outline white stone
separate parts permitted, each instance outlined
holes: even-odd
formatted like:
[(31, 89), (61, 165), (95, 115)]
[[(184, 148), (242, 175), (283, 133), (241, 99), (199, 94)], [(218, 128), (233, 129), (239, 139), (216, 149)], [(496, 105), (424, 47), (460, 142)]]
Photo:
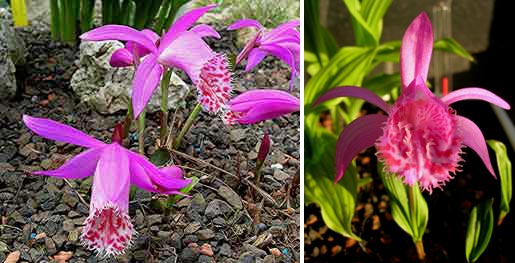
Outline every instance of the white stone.
[[(123, 47), (122, 43), (118, 41), (82, 41), (80, 45), (80, 50), (79, 67), (73, 75), (71, 81), (71, 87), (76, 94), (93, 109), (104, 114), (111, 114), (122, 110), (126, 110), (132, 90), (132, 81), (134, 73), (133, 67), (125, 67), (117, 68), (109, 66), (109, 60), (113, 52), (118, 49)], [(173, 73), (171, 79), (169, 87), (168, 105), (169, 109), (174, 109), (185, 103), (185, 99), (189, 91), (189, 87), (180, 77)], [(147, 112), (157, 112), (160, 108), (161, 93), (159, 87), (157, 87), (147, 107)]]

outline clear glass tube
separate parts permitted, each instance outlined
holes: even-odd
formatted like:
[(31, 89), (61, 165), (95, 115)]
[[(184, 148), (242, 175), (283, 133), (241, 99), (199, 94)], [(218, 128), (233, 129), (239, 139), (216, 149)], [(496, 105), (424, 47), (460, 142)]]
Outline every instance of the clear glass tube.
[[(452, 68), (450, 54), (446, 52), (436, 51), (433, 54), (432, 68), (434, 81), (434, 91), (436, 95), (441, 96), (446, 94), (452, 90)], [(433, 25), (433, 29), (435, 40), (439, 39), (452, 37), (452, 12), (451, 8), (452, 0), (442, 0), (432, 7), (432, 11), (433, 19), (432, 17)]]

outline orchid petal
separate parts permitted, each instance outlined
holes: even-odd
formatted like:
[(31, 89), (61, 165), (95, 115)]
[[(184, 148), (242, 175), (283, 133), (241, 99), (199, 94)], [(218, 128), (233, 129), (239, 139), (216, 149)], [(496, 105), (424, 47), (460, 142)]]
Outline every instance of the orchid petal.
[(487, 145), (483, 135), (481, 131), (477, 125), (472, 121), (464, 117), (456, 116), (457, 121), (456, 126), (457, 132), (460, 132), (463, 137), (463, 144), (467, 146), (476, 152), (479, 156), (485, 165), (488, 171), (496, 178), (496, 176), (490, 161)]
[(49, 139), (72, 144), (77, 145), (88, 148), (96, 147), (100, 147), (105, 145), (104, 143), (72, 127), (49, 119), (33, 117), (27, 115), (23, 115), (23, 121), (27, 127), (35, 133), (42, 137)]
[(289, 21), (282, 24), (271, 30), (267, 33), (266, 33), (264, 38), (269, 39), (274, 39), (274, 38), (286, 35), (292, 35), (299, 34), (299, 31), (295, 30), (296, 27), (300, 26), (300, 20), (296, 19), (296, 20)]
[(161, 168), (159, 170), (167, 176), (177, 179), (184, 179), (183, 174), (183, 172), (181, 168), (177, 166), (170, 166)]
[(251, 124), (256, 123), (260, 121), (277, 118), (278, 117), (290, 113), (295, 112), (300, 110), (299, 103), (286, 103), (282, 102), (280, 103), (262, 102), (260, 103), (255, 103), (253, 107), (241, 117), (238, 121), (242, 124)]
[(191, 29), (190, 31), (193, 32), (197, 33), (199, 36), (204, 37), (213, 37), (218, 39), (222, 38), (221, 37), (217, 31), (212, 27), (208, 25), (204, 24), (199, 24)]
[(203, 7), (197, 8), (187, 12), (177, 19), (170, 28), (160, 40), (160, 44), (159, 51), (160, 53), (172, 43), (175, 39), (179, 37), (179, 35), (187, 30), (203, 15), (207, 12), (216, 7), (218, 5), (213, 4)]
[(299, 99), (288, 93), (280, 90), (264, 89), (259, 90), (253, 90), (245, 92), (230, 100), (227, 104), (232, 112), (243, 113), (234, 115), (238, 123), (245, 124), (255, 123), (263, 120), (272, 119), (282, 115), (298, 111), (300, 110), (300, 103)]
[(481, 100), (486, 101), (507, 110), (510, 109), (510, 105), (504, 100), (498, 96), (491, 92), (485, 89), (481, 88), (462, 88), (451, 92), (441, 98), (441, 101), (449, 105), (457, 101), (466, 100)]
[(122, 67), (131, 66), (133, 63), (133, 54), (126, 48), (120, 48), (113, 52), (110, 59), (109, 64), (113, 67)]
[(236, 107), (241, 104), (246, 103), (253, 103), (257, 101), (275, 100), (279, 101), (290, 102), (298, 102), (298, 98), (295, 97), (289, 93), (284, 91), (272, 89), (257, 89), (248, 91), (247, 91), (231, 99), (228, 103), (231, 107)]
[(93, 175), (97, 165), (99, 159), (104, 147), (94, 148), (88, 149), (77, 155), (71, 159), (66, 161), (64, 164), (57, 169), (53, 170), (43, 171), (36, 171), (32, 172), (33, 174), (40, 175), (50, 176), (60, 178), (75, 179), (79, 179), (87, 177)]
[(237, 55), (236, 60), (234, 64), (237, 65), (241, 63), (241, 61), (242, 61), (247, 58), (250, 52), (258, 46), (258, 41), (262, 35), (258, 32), (251, 40), (247, 42), (241, 52)]
[(401, 47), (400, 60), (401, 83), (403, 88), (408, 86), (417, 76), (419, 76), (426, 81), (431, 58), (433, 43), (433, 35), (431, 23), (428, 17), (425, 13), (422, 13), (415, 18), (406, 31), (403, 38)]
[[(149, 182), (152, 182), (153, 188), (152, 186), (153, 192), (161, 192), (169, 190), (178, 190), (188, 185), (192, 181), (187, 179), (180, 179), (169, 176), (163, 173), (154, 165), (140, 155), (131, 151), (127, 150), (130, 162), (131, 176), (131, 181), (135, 184), (142, 181), (145, 185)], [(147, 189), (141, 185), (137, 185), (144, 189)], [(138, 175), (141, 178), (137, 178)]]
[(251, 70), (261, 62), (267, 54), (268, 53), (259, 49), (252, 49), (249, 54), (248, 56), (247, 63), (245, 69), (246, 73), (247, 72)]
[(165, 49), (161, 53), (158, 58), (158, 62), (169, 67), (176, 67), (185, 71), (194, 84), (199, 76), (201, 67), (210, 59), (214, 56), (214, 52), (210, 48), (196, 33), (190, 32), (183, 32)]
[(121, 25), (106, 25), (94, 29), (82, 34), (80, 38), (84, 40), (95, 41), (111, 40), (130, 41), (134, 42), (140, 45), (145, 48), (150, 52), (156, 52), (157, 50), (156, 46), (154, 41), (148, 37), (143, 33), (137, 30), (127, 26)]
[(291, 75), (290, 78), (290, 82), (289, 91), (291, 92), (294, 83), (294, 79), (298, 72), (297, 73), (296, 59), (292, 52), (287, 48), (279, 45), (273, 44), (268, 44), (266, 45), (262, 45), (258, 48), (265, 51), (266, 51), (277, 57), (290, 66)]
[(263, 27), (259, 21), (252, 19), (242, 19), (235, 22), (227, 27), (227, 30), (235, 30), (240, 29), (246, 27), (254, 27), (258, 29), (262, 29)]
[(292, 72), (292, 74), (296, 72), (295, 62), (295, 58), (288, 48), (286, 48), (276, 44), (270, 44), (266, 45), (262, 45), (258, 48), (260, 49), (267, 52), (277, 57), (290, 66), (290, 68)]
[(150, 99), (160, 80), (163, 70), (162, 66), (157, 63), (155, 55), (151, 54), (152, 55), (147, 56), (138, 67), (135, 75), (133, 85), (132, 96), (133, 110), (134, 118), (137, 118), (144, 109)]
[(93, 180), (91, 204), (91, 208), (95, 208), (97, 209), (105, 207), (106, 203), (116, 204), (119, 208), (124, 210), (128, 209), (128, 198), (130, 182), (129, 159), (126, 153), (128, 150), (115, 143), (104, 148), (102, 153), (98, 161)]
[(357, 154), (366, 149), (374, 145), (377, 139), (381, 136), (383, 123), (387, 121), (387, 115), (370, 114), (358, 118), (345, 127), (339, 137), (336, 146), (335, 156), (336, 168), (336, 177), (335, 182), (339, 181), (343, 176), (348, 166)]
[(139, 31), (149, 39), (155, 43), (160, 39), (160, 36), (155, 32), (151, 30), (147, 29), (143, 29), (143, 30)]
[(330, 90), (321, 96), (313, 103), (313, 107), (314, 107), (328, 100), (339, 97), (351, 97), (363, 99), (372, 104), (378, 107), (387, 113), (391, 112), (390, 111), (390, 106), (380, 97), (373, 92), (367, 89), (359, 87), (353, 86), (340, 86), (342, 87), (337, 87)]
[[(150, 192), (155, 192), (165, 194), (169, 194), (179, 192), (175, 190), (169, 191), (158, 187), (153, 183), (152, 179), (145, 169), (139, 164), (135, 163), (130, 165), (131, 177), (131, 184), (135, 185), (140, 188)], [(167, 177), (173, 178), (175, 179), (184, 180), (182, 171), (179, 167), (175, 166), (171, 166), (159, 169), (162, 174)]]

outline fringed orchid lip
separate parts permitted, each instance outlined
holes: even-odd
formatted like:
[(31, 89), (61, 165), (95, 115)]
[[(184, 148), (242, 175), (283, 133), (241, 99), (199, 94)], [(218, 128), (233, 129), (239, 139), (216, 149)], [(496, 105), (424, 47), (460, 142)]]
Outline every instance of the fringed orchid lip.
[(184, 179), (182, 170), (178, 167), (173, 166), (160, 169), (155, 166), (144, 157), (121, 146), (118, 142), (121, 138), (116, 129), (113, 135), (113, 142), (109, 144), (104, 143), (72, 127), (52, 120), (24, 115), (23, 121), (27, 127), (40, 136), (45, 138), (77, 145), (88, 148), (88, 149), (69, 160), (58, 169), (46, 171), (35, 171), (33, 174), (72, 179), (80, 179), (93, 175), (93, 181), (90, 204), (90, 214), (86, 220), (81, 237), (81, 242), (88, 248), (94, 250), (101, 256), (117, 255), (123, 253), (130, 245), (133, 239), (134, 229), (128, 214), (129, 192), (130, 186), (134, 185), (149, 192), (155, 192), (163, 194), (176, 194), (192, 181)]
[(313, 106), (337, 97), (351, 97), (364, 99), (380, 108), (388, 115), (370, 114), (356, 119), (344, 128), (338, 139), (335, 153), (336, 173), (336, 181), (340, 180), (351, 161), (361, 151), (372, 146), (376, 146), (378, 158), (385, 164), (385, 172), (399, 176), (409, 185), (417, 184), (424, 190), (431, 192), (435, 188), (441, 188), (460, 168), (462, 148), (468, 146), (477, 153), (490, 173), (495, 177), (485, 140), (480, 129), (470, 120), (455, 113), (449, 105), (455, 102), (468, 99), (483, 100), (508, 110), (510, 106), (506, 101), (487, 90), (480, 88), (465, 88), (454, 91), (439, 99), (431, 93), (426, 84), (433, 45), (433, 35), (431, 23), (425, 13), (420, 13), (407, 29), (402, 41), (400, 59), (401, 94), (392, 107), (371, 91), (363, 88), (350, 86), (333, 88), (318, 99)]

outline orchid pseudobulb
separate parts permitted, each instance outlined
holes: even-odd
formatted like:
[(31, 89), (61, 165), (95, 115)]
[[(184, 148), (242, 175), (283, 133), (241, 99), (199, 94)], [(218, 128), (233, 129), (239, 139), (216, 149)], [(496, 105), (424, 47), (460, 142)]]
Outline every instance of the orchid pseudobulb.
[(335, 153), (336, 165), (336, 181), (340, 180), (351, 161), (360, 151), (375, 145), (378, 157), (385, 165), (386, 172), (402, 177), (405, 183), (412, 185), (416, 183), (423, 189), (432, 192), (432, 188), (440, 188), (459, 170), (461, 158), (462, 148), (468, 146), (477, 153), (490, 173), (495, 177), (485, 140), (481, 131), (471, 120), (456, 114), (449, 105), (457, 101), (470, 99), (486, 101), (505, 109), (510, 109), (510, 105), (504, 100), (487, 90), (480, 88), (463, 88), (449, 93), (441, 98), (436, 97), (429, 89), (426, 84), (433, 45), (433, 34), (430, 20), (424, 12), (414, 19), (406, 31), (402, 41), (400, 58), (401, 94), (395, 103), (390, 106), (370, 90), (353, 86), (337, 87), (327, 92), (315, 101), (315, 105), (336, 97), (352, 97), (364, 99), (382, 109), (388, 116), (377, 114), (371, 114), (358, 118), (345, 127), (338, 139)]
[[(129, 206), (129, 194), (130, 186), (134, 185), (147, 191), (165, 194), (180, 194), (180, 190), (189, 184), (192, 180), (184, 179), (181, 168), (173, 166), (159, 169), (142, 156), (127, 149), (120, 145), (120, 137), (113, 136), (113, 142), (109, 144), (104, 143), (76, 129), (52, 120), (24, 115), (23, 121), (27, 127), (40, 136), (49, 139), (69, 143), (87, 148), (88, 149), (69, 160), (63, 165), (55, 170), (32, 172), (37, 175), (45, 175), (59, 178), (80, 179), (93, 175), (93, 183), (91, 192), (90, 213), (86, 220), (81, 236), (81, 241), (84, 246), (95, 251), (100, 255), (106, 256), (122, 254), (132, 242), (135, 231), (128, 214)], [(117, 126), (118, 134), (121, 134), (121, 126)]]

